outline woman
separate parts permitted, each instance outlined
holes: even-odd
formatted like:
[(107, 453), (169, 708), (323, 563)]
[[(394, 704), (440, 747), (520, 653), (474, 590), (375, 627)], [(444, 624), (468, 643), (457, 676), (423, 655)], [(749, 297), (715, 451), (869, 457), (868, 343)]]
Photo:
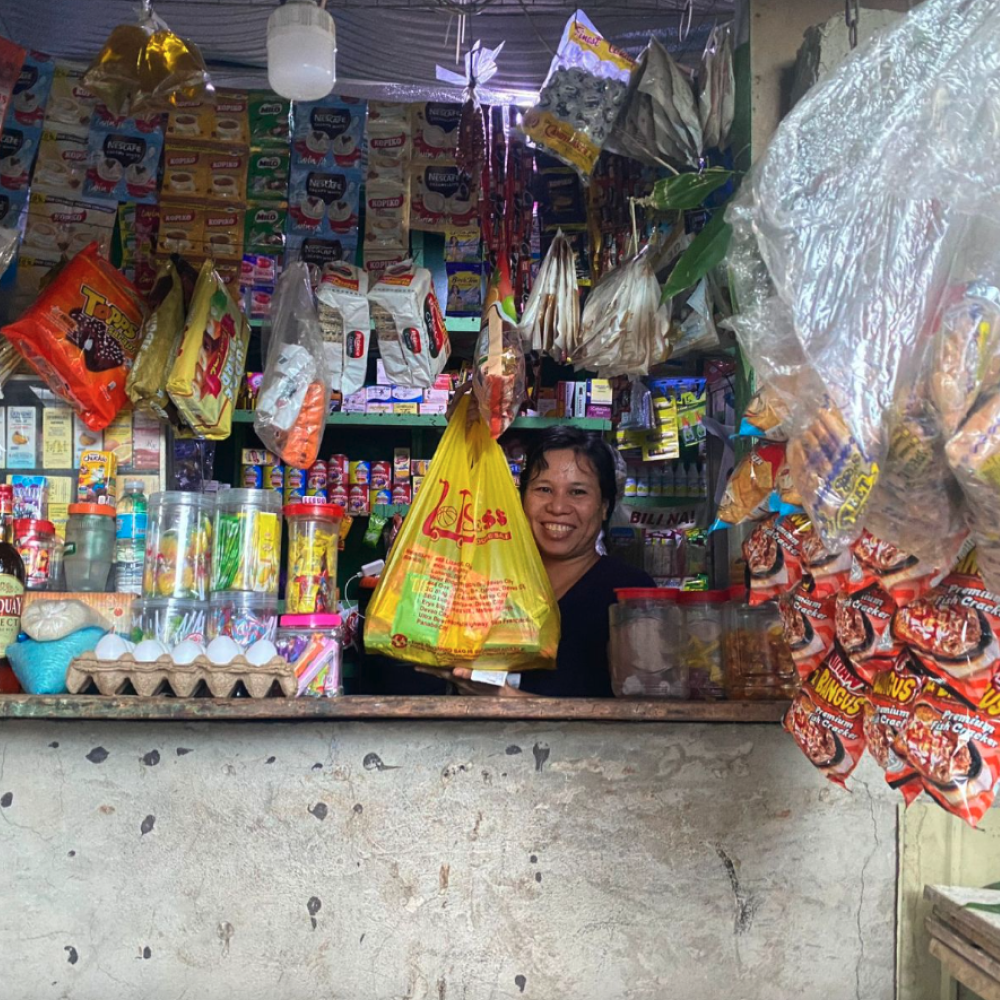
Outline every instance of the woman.
[[(599, 436), (568, 427), (557, 426), (540, 432), (528, 455), (521, 481), (522, 504), (540, 555), (559, 605), (562, 624), (556, 671), (530, 671), (522, 673), (520, 690), (469, 682), (470, 671), (458, 667), (451, 672), (451, 679), (461, 693), (514, 697), (541, 695), (556, 697), (613, 697), (606, 653), (609, 639), (609, 606), (615, 602), (615, 589), (656, 586), (648, 574), (599, 553), (597, 546), (602, 528), (606, 528), (617, 498), (617, 484), (614, 452)], [(414, 693), (417, 688), (425, 693), (446, 693), (435, 671), (435, 683), (412, 684), (413, 668), (399, 664), (400, 669), (389, 669), (381, 693)], [(410, 672), (411, 682), (400, 675), (405, 671)]]

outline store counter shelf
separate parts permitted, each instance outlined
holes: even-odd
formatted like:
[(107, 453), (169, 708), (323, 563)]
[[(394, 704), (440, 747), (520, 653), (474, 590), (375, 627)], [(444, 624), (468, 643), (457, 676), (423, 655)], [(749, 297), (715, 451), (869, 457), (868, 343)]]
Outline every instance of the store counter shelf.
[[(379, 427), (419, 427), (442, 428), (447, 425), (447, 418), (443, 415), (426, 415), (335, 413), (327, 416), (327, 425)], [(540, 429), (553, 426), (571, 426), (582, 430), (607, 431), (611, 430), (611, 421), (603, 419), (587, 418), (517, 417), (512, 424), (512, 429)], [(235, 410), (233, 420), (238, 423), (252, 423), (254, 418), (254, 410)]]
[(622, 722), (775, 723), (782, 719), (788, 703), (783, 701), (686, 702), (639, 699), (593, 699), (456, 697), (389, 697), (347, 696), (329, 699), (311, 698), (193, 698), (81, 695), (36, 696), (20, 694), (0, 696), (0, 720), (41, 719), (125, 721), (146, 720), (175, 721), (289, 721), (405, 719), (424, 720), (456, 720), (471, 719)]

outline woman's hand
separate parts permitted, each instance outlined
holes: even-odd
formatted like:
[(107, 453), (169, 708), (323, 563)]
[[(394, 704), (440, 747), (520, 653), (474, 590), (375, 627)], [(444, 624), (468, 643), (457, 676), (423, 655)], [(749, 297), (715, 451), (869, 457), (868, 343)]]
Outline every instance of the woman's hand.
[(529, 698), (533, 696), (528, 693), (520, 691), (506, 683), (501, 686), (471, 681), (472, 671), (468, 668), (455, 668), (450, 671), (417, 667), (417, 672), (423, 673), (443, 679), (452, 683), (461, 694), (469, 696), (486, 696), (512, 698)]

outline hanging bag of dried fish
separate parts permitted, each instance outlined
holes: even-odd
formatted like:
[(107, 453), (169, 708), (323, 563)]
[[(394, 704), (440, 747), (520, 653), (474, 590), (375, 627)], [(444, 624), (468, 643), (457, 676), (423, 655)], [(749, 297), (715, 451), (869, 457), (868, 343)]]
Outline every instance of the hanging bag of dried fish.
[(576, 258), (570, 242), (560, 228), (556, 234), (541, 265), (520, 321), (520, 328), (525, 349), (547, 354), (559, 363), (563, 363), (577, 349), (580, 331), (581, 312), (576, 267)]

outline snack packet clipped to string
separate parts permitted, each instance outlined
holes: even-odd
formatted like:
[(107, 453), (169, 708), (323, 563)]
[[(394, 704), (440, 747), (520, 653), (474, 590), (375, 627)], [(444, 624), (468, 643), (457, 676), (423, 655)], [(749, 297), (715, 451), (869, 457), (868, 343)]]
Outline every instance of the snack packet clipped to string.
[(863, 731), (868, 752), (884, 772), (888, 785), (901, 792), (908, 806), (924, 791), (921, 776), (907, 759), (906, 733), (913, 719), (917, 701), (923, 689), (924, 679), (914, 671), (910, 653), (904, 651), (889, 661), (879, 661), (881, 668), (873, 677), (863, 713)]
[(811, 588), (814, 596), (818, 599), (836, 595), (847, 587), (852, 567), (853, 557), (849, 549), (836, 553), (829, 552), (810, 524), (801, 530), (800, 556), (804, 572), (811, 580)]
[(902, 645), (895, 639), (891, 625), (897, 608), (891, 596), (876, 582), (861, 591), (853, 594), (843, 593), (837, 596), (836, 623), (836, 635), (842, 649), (855, 669), (863, 679), (870, 683), (875, 671), (882, 669), (884, 661), (894, 659), (899, 653)]
[(763, 385), (750, 400), (743, 415), (739, 430), (739, 437), (757, 437), (776, 442), (785, 442), (788, 438), (787, 426), (789, 419), (789, 413), (786, 405), (781, 396)]
[(325, 427), (330, 389), (322, 332), (313, 299), (308, 266), (301, 261), (289, 265), (279, 279), (274, 299), (272, 329), (265, 372), (255, 411), (254, 428), (265, 447), (293, 469), (310, 468), (316, 460)]
[(52, 276), (36, 300), (18, 321), (3, 328), (4, 336), (54, 392), (73, 406), (91, 430), (103, 430), (127, 402), (125, 383), (137, 351), (146, 309), (137, 290), (125, 277), (98, 253), (97, 243), (91, 243)]
[(750, 572), (751, 584), (749, 603), (755, 606), (790, 592), (803, 579), (803, 569), (800, 555), (802, 539), (808, 530), (809, 520), (803, 515), (780, 516), (775, 514), (760, 523), (743, 543), (742, 551)]
[(836, 597), (817, 598), (804, 583), (800, 583), (790, 594), (783, 595), (778, 602), (784, 637), (801, 678), (806, 681), (828, 656), (833, 647), (835, 634)]
[(857, 592), (877, 583), (887, 591), (898, 606), (904, 607), (930, 590), (941, 578), (943, 574), (937, 567), (925, 565), (914, 555), (903, 551), (892, 544), (877, 538), (866, 530), (852, 547), (856, 562), (847, 588), (852, 592)]
[(830, 780), (843, 786), (863, 755), (865, 748), (863, 714), (868, 688), (835, 648), (820, 667), (806, 680), (785, 716), (784, 727), (793, 737), (810, 762)]
[(717, 519), (714, 529), (761, 519), (772, 513), (782, 513), (772, 510), (772, 497), (778, 489), (780, 473), (785, 465), (785, 446), (780, 444), (764, 443), (756, 446), (741, 459), (731, 474), (718, 510)]

